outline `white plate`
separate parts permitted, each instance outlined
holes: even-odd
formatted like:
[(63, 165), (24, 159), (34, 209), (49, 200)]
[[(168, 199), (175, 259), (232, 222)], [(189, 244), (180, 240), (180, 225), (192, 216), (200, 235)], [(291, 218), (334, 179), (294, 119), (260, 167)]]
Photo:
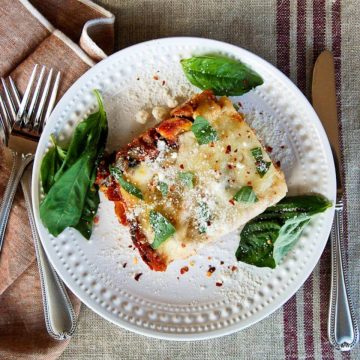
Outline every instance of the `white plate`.
[[(165, 273), (151, 272), (141, 260), (137, 252), (127, 246), (131, 244), (127, 230), (118, 224), (111, 203), (103, 198), (99, 209), (99, 221), (89, 242), (73, 229), (67, 229), (56, 239), (42, 225), (39, 215), (40, 185), (39, 172), (41, 160), (49, 144), (49, 135), (54, 132), (61, 138), (68, 138), (77, 123), (95, 109), (95, 100), (91, 90), (97, 88), (102, 91), (109, 120), (109, 147), (113, 149), (127, 142), (144, 128), (133, 120), (136, 111), (158, 104), (163, 104), (180, 94), (187, 96), (196, 89), (189, 85), (182, 72), (179, 60), (196, 54), (221, 53), (247, 63), (263, 77), (264, 84), (248, 94), (233, 100), (242, 102), (244, 112), (249, 114), (248, 120), (267, 145), (273, 147), (272, 157), (281, 161), (291, 193), (318, 192), (331, 199), (335, 199), (335, 175), (333, 161), (326, 135), (314, 111), (306, 99), (290, 80), (270, 64), (247, 51), (231, 45), (211, 40), (194, 38), (167, 38), (139, 44), (118, 52), (89, 70), (65, 94), (54, 111), (41, 137), (35, 159), (32, 184), (35, 218), (42, 242), (51, 262), (68, 287), (88, 306), (108, 320), (127, 329), (149, 336), (175, 340), (200, 340), (225, 335), (242, 329), (262, 319), (274, 311), (292, 296), (307, 278), (318, 261), (328, 238), (333, 216), (333, 209), (316, 217), (305, 230), (296, 246), (275, 270), (262, 269), (236, 262), (234, 254), (239, 240), (238, 232), (229, 235), (203, 248), (199, 254), (189, 260), (174, 262)], [(216, 270), (210, 278), (206, 275), (209, 265), (215, 266)], [(180, 276), (180, 268), (189, 265), (189, 272)], [(134, 274), (143, 273), (139, 281), (134, 281)], [(230, 269), (234, 264), (239, 268), (234, 271)], [(223, 285), (219, 287), (214, 283), (223, 281)]]

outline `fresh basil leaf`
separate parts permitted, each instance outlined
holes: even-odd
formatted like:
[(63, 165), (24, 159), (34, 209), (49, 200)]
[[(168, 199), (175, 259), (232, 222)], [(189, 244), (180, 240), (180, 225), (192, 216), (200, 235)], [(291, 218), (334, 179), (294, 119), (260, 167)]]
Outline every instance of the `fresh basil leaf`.
[(91, 175), (93, 168), (94, 158), (94, 154), (86, 151), (54, 184), (40, 206), (40, 216), (44, 224), (52, 235), (57, 236), (67, 227), (73, 227), (77, 225), (81, 217), (87, 192), (91, 179)]
[(251, 186), (244, 186), (238, 191), (237, 191), (233, 198), (234, 198), (235, 201), (240, 202), (250, 203), (254, 203), (258, 201), (258, 199), (256, 195)]
[(92, 229), (94, 218), (95, 218), (100, 201), (99, 195), (98, 188), (94, 183), (96, 175), (96, 168), (93, 174), (91, 184), (87, 192), (83, 209), (80, 219), (78, 223), (74, 228), (78, 230), (86, 239), (90, 239), (92, 233)]
[(271, 165), (271, 162), (266, 162), (268, 161), (263, 160), (263, 156), (262, 151), (260, 147), (256, 147), (256, 148), (251, 149), (251, 152), (256, 161), (256, 164), (255, 162), (257, 172), (260, 176), (261, 178), (266, 174), (269, 169)]
[(179, 172), (178, 175), (178, 179), (186, 186), (190, 188), (193, 188), (194, 184), (195, 175), (191, 172)]
[(41, 165), (40, 171), (43, 190), (46, 195), (55, 181), (55, 175), (60, 168), (64, 159), (66, 155), (66, 151), (62, 149), (57, 143), (52, 133), (50, 138), (53, 145), (47, 152), (44, 156)]
[(90, 198), (87, 204), (87, 197), (89, 189), (93, 186), (96, 170), (96, 165), (99, 157), (102, 153), (105, 146), (108, 130), (106, 114), (103, 108), (101, 97), (98, 91), (94, 91), (99, 104), (99, 111), (91, 115), (77, 126), (68, 150), (66, 153), (59, 153), (59, 157), (63, 159), (62, 165), (55, 175), (54, 182), (45, 198), (40, 206), (40, 216), (44, 224), (52, 235), (57, 236), (67, 227), (76, 227), (83, 228), (82, 217), (89, 219), (88, 209), (92, 212), (96, 212), (98, 204), (95, 194), (89, 194)]
[(106, 142), (107, 134), (107, 120), (101, 96), (98, 90), (93, 90), (98, 102), (98, 111), (91, 114), (83, 121), (78, 124), (73, 135), (64, 160), (61, 167), (54, 177), (56, 182), (64, 172), (75, 163), (87, 147), (100, 145), (99, 154), (102, 152)]
[(150, 223), (155, 234), (154, 240), (151, 246), (154, 249), (158, 249), (161, 244), (174, 234), (176, 230), (174, 226), (160, 213), (153, 210), (151, 210), (150, 213)]
[(203, 201), (199, 203), (199, 205), (196, 210), (197, 220), (197, 226), (199, 233), (206, 233), (211, 216), (210, 210), (208, 206), (205, 202), (203, 202)]
[(280, 261), (296, 244), (304, 228), (309, 222), (313, 216), (324, 211), (328, 208), (332, 206), (331, 202), (321, 195), (305, 195), (285, 198), (276, 205), (268, 208), (261, 214), (246, 224), (243, 229), (240, 235), (240, 243), (236, 253), (237, 260), (260, 267), (266, 267), (275, 268)]
[(167, 196), (168, 192), (168, 185), (164, 182), (159, 181), (158, 183), (158, 187), (163, 196)]
[(214, 55), (207, 55), (205, 56), (198, 56), (181, 60), (181, 64), (184, 72), (189, 81), (195, 86), (203, 90), (209, 89), (213, 90), (216, 95), (223, 95), (234, 96), (241, 95), (262, 84), (263, 84), (263, 80), (257, 73), (241, 62), (236, 60)]
[(216, 131), (205, 118), (201, 116), (197, 116), (191, 128), (191, 130), (194, 134), (197, 140), (200, 145), (209, 143), (218, 140), (217, 132)]
[(125, 191), (126, 191), (130, 194), (135, 196), (140, 199), (143, 199), (143, 196), (141, 190), (131, 183), (125, 180), (121, 171), (121, 170), (111, 165), (110, 165), (109, 169), (111, 174)]

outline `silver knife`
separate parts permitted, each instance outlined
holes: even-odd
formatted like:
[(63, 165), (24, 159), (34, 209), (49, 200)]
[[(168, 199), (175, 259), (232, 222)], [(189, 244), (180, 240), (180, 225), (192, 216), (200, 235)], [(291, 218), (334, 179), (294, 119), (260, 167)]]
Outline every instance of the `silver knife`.
[(350, 295), (347, 271), (344, 266), (343, 221), (343, 180), (341, 174), (341, 154), (339, 133), (338, 129), (339, 125), (337, 115), (334, 60), (331, 52), (325, 50), (319, 56), (316, 61), (313, 72), (312, 89), (312, 100), (314, 109), (319, 117), (326, 132), (332, 149), (336, 168), (337, 186), (337, 195), (335, 209), (335, 215), (330, 237), (331, 241), (331, 284), (328, 325), (328, 335), (330, 343), (337, 349), (341, 351), (349, 351), (356, 345), (359, 340), (359, 331)]

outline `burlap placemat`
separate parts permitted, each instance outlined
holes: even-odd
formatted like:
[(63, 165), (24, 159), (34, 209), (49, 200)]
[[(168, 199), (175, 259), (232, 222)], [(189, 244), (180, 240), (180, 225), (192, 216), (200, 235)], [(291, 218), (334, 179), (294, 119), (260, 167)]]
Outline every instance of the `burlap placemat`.
[[(360, 78), (360, 11), (359, 2), (355, 0), (282, 0), (274, 1), (253, 0), (231, 1), (200, 0), (196, 1), (144, 0), (96, 0), (116, 15), (117, 23), (117, 47), (122, 48), (143, 41), (160, 37), (185, 35), (206, 37), (222, 40), (249, 49), (274, 64), (290, 77), (309, 98), (311, 81), (310, 75), (315, 58), (325, 48), (333, 50), (336, 60), (339, 114), (342, 120), (342, 127), (347, 193), (347, 248), (351, 288), (356, 312), (359, 317), (360, 265), (359, 229), (360, 209), (360, 189), (359, 172), (360, 131), (358, 86)], [(254, 359), (360, 359), (359, 346), (351, 352), (342, 354), (333, 350), (329, 345), (326, 332), (328, 307), (330, 265), (329, 250), (328, 246), (320, 262), (304, 285), (285, 306), (266, 319), (245, 330), (233, 335), (209, 341), (177, 343), (146, 338), (120, 329), (83, 307), (77, 332), (61, 359), (182, 359), (197, 360)]]
[[(11, 74), (21, 93), (25, 88), (30, 74), (35, 63), (60, 70), (62, 75), (59, 91), (59, 98), (76, 79), (113, 49), (113, 15), (89, 1), (67, 0), (28, 1), (24, 0), (0, 0), (0, 76), (5, 77)], [(21, 190), (16, 195), (8, 225), (0, 260), (0, 359), (56, 359), (67, 345), (68, 341), (61, 342), (54, 340), (47, 334), (44, 318), (39, 277), (29, 223)], [(5, 186), (9, 177), (12, 157), (10, 151), (0, 145), (0, 199), (4, 192)], [(80, 312), (80, 302), (75, 296), (71, 296), (76, 313)]]

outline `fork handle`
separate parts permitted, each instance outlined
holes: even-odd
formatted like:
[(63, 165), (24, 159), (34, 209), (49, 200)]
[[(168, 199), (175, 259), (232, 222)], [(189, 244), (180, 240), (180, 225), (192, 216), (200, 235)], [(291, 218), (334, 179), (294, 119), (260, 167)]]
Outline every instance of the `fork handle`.
[(39, 271), (46, 327), (49, 335), (58, 340), (64, 340), (70, 338), (74, 332), (76, 327), (76, 316), (74, 310), (63, 283), (51, 265), (42, 246), (36, 227), (32, 206), (31, 189), (32, 163), (26, 170), (21, 181), (25, 202), (29, 217), (34, 243)]
[(3, 198), (0, 209), (0, 253), (2, 248), (7, 224), (10, 211), (17, 188), (18, 185), (25, 168), (32, 160), (34, 156), (30, 154), (25, 155), (12, 151), (13, 164), (8, 182), (6, 186), (5, 192)]
[(330, 342), (337, 350), (344, 351), (349, 351), (356, 345), (359, 339), (359, 329), (356, 320), (350, 294), (346, 267), (343, 266), (344, 259), (343, 228), (343, 205), (341, 200), (336, 202), (335, 211), (335, 216), (331, 233), (331, 285), (329, 311), (328, 330), (328, 335)]

